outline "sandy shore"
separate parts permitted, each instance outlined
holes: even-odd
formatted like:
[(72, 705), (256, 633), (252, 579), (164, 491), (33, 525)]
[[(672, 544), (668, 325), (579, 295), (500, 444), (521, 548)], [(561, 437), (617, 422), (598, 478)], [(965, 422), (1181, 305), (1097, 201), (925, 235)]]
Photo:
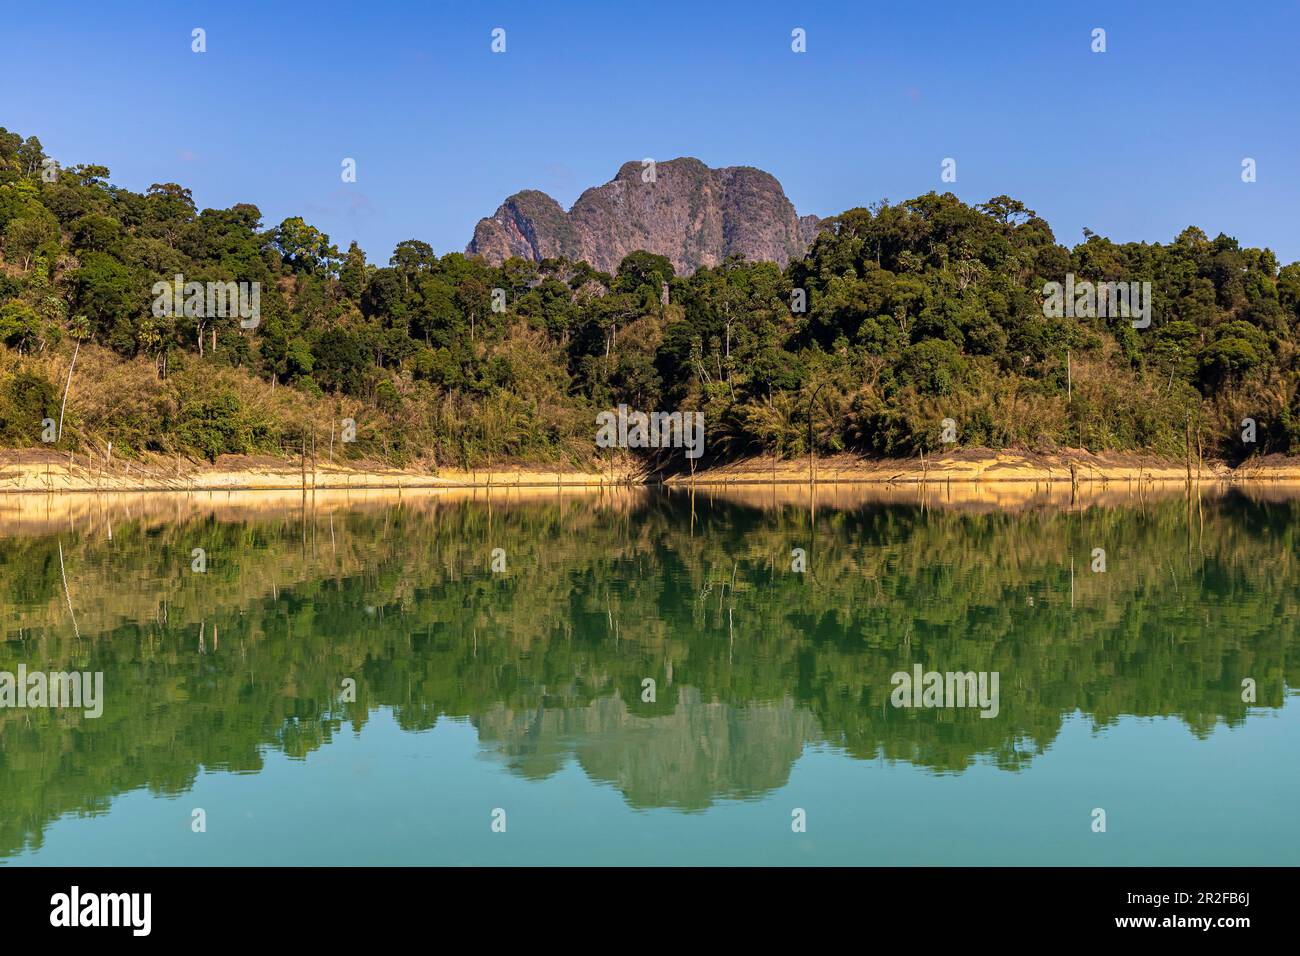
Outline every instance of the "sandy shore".
[[(434, 471), (303, 463), (267, 457), (221, 456), (215, 463), (156, 457), (141, 461), (105, 460), (80, 454), (26, 449), (0, 451), (0, 493), (46, 494), (75, 492), (258, 491), (509, 488), (523, 489), (594, 488), (659, 482), (630, 457), (614, 461), (602, 470), (559, 469), (525, 466), (475, 470), (441, 469)], [(1189, 476), (1201, 482), (1300, 482), (1300, 459), (1276, 456), (1250, 460), (1235, 469), (1218, 462), (1188, 463), (1149, 456), (1095, 454), (1081, 450), (1048, 455), (1004, 450), (966, 449), (931, 458), (902, 460), (867, 459), (852, 455), (797, 460), (749, 459), (688, 474), (676, 474), (662, 479), (669, 487), (789, 484), (837, 484), (1024, 483), (1035, 485), (1062, 483), (1068, 486), (1185, 482)]]
[(223, 491), (246, 490), (271, 491), (460, 488), (589, 488), (642, 482), (641, 472), (630, 461), (601, 471), (551, 470), (536, 465), (476, 470), (442, 469), (434, 471), (387, 468), (379, 465), (351, 466), (283, 460), (265, 456), (220, 456), (214, 463), (156, 456), (140, 461), (108, 461), (87, 455), (27, 449), (0, 451), (0, 493), (130, 492), (141, 491)]

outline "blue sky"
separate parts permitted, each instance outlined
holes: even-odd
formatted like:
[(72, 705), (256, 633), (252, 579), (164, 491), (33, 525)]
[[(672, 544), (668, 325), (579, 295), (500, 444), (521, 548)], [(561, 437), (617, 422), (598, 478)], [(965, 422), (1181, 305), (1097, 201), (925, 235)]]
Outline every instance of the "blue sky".
[[(1117, 240), (1169, 241), (1189, 223), (1276, 251), (1284, 263), (1300, 259), (1299, 2), (958, 3), (922, 2), (719, 3), (447, 2), (443, 0), (294, 3), (214, 2), (7, 3), (0, 36), (0, 125), (38, 138), (61, 163), (94, 162), (110, 167), (114, 183), (137, 190), (171, 180), (190, 187), (200, 208), (254, 202), (269, 225), (301, 214), (341, 246), (356, 238), (373, 261), (385, 262), (397, 241), (418, 237), (440, 252), (463, 250), (477, 221), (522, 187), (544, 189), (568, 207), (585, 187), (606, 182), (625, 161), (694, 155), (711, 165), (753, 165), (775, 174), (800, 213), (834, 214), (852, 206), (949, 189), (970, 203), (1009, 193), (1047, 217), (1061, 241), (1074, 245), (1085, 226)], [(957, 159), (957, 183), (939, 182), (944, 157)], [(507, 53), (490, 52), (492, 28), (506, 29)], [(794, 27), (807, 30), (807, 54), (790, 52)], [(357, 159), (357, 183), (340, 182), (344, 157)], [(1258, 182), (1241, 182), (1242, 158), (1257, 160)], [(194, 27), (207, 30), (207, 53), (190, 52)], [(1107, 30), (1107, 53), (1090, 50), (1094, 27)]]

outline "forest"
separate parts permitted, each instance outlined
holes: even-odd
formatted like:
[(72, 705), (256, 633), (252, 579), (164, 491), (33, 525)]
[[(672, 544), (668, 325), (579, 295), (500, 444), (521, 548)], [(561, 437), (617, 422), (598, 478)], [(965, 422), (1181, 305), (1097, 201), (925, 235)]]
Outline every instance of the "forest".
[[(958, 447), (1147, 452), (1181, 459), (1193, 433), (1207, 456), (1236, 463), (1255, 455), (1300, 453), (1300, 263), (1281, 265), (1273, 253), (1189, 226), (1169, 243), (1116, 243), (1085, 229), (1082, 242), (1067, 248), (1033, 210), (1005, 195), (971, 207), (948, 192), (851, 209), (828, 220), (806, 256), (786, 266), (734, 258), (680, 277), (663, 256), (635, 251), (610, 275), (581, 262), (508, 260), (499, 267), (413, 239), (400, 242), (385, 263), (371, 262), (354, 241), (345, 251), (299, 216), (268, 227), (255, 204), (199, 210), (189, 189), (174, 183), (153, 184), (143, 194), (113, 185), (104, 165), (58, 165), (37, 140), (0, 128), (0, 448), (42, 447), (43, 421), (61, 419), (56, 449), (129, 458), (155, 453), (213, 460), (223, 454), (289, 455), (327, 435), (344, 416), (356, 422), (356, 440), (337, 450), (345, 458), (430, 469), (528, 462), (587, 466), (597, 459), (595, 416), (616, 406), (703, 411), (708, 442), (700, 466), (764, 453), (785, 457), (839, 452), (904, 457), (943, 448), (942, 420), (954, 420)], [(1044, 315), (1044, 285), (1069, 276), (1090, 282), (1150, 282), (1152, 323)], [(188, 281), (259, 284), (260, 320), (250, 329), (237, 316), (156, 315), (151, 288), (179, 274)], [(1255, 421), (1254, 442), (1242, 440), (1246, 418)]]

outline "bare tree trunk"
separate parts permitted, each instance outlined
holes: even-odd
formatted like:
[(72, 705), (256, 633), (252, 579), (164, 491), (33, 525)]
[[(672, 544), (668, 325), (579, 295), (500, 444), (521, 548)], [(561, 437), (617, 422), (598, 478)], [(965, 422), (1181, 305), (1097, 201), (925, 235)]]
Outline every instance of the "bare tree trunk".
[(62, 427), (67, 399), (76, 359), (79, 352), (80, 339), (77, 339), (74, 349), (74, 354), (71, 361), (61, 405), (57, 434), (56, 438), (61, 441)]

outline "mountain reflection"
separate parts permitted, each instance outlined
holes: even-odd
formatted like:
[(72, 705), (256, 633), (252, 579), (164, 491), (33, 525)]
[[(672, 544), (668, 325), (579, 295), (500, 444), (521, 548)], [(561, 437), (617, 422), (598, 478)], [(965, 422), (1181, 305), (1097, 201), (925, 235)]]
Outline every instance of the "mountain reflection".
[[(102, 813), (115, 795), (142, 787), (159, 794), (183, 794), (202, 769), (257, 773), (268, 748), (302, 758), (385, 707), (408, 732), (429, 729), (442, 717), (469, 718), (483, 747), (514, 774), (543, 780), (574, 760), (592, 781), (613, 785), (632, 808), (704, 809), (720, 799), (752, 799), (781, 788), (806, 747), (826, 746), (854, 758), (906, 762), (934, 773), (959, 773), (978, 761), (1020, 772), (1053, 743), (1066, 717), (1082, 711), (1100, 728), (1126, 715), (1176, 717), (1197, 737), (1281, 703), (1300, 675), (1297, 550), (1300, 503), (1284, 496), (1115, 494), (1093, 503), (1029, 496), (1019, 508), (949, 500), (940, 492), (821, 492), (815, 512), (794, 493), (742, 489), (715, 495), (647, 492), (349, 501), (321, 496), (301, 505), (221, 495), (158, 499), (31, 499), (0, 514), (1, 670), (104, 671), (105, 706), (98, 721), (73, 710), (0, 709), (0, 858), (40, 844), (44, 826), (64, 813)], [(1000, 672), (1002, 705), (994, 720), (967, 709), (899, 710), (889, 705), (890, 675), (919, 663), (927, 669)], [(793, 548), (806, 550), (808, 573), (791, 571)], [(1089, 570), (1094, 548), (1106, 549), (1106, 572)], [(206, 552), (207, 572), (190, 570), (195, 547)], [(492, 549), (505, 550), (506, 572), (491, 571)], [(1247, 677), (1258, 685), (1254, 704), (1242, 701)], [(341, 694), (346, 678), (356, 681), (355, 701)]]
[(790, 700), (739, 705), (703, 700), (697, 688), (686, 688), (676, 695), (672, 712), (648, 717), (633, 713), (618, 695), (598, 699), (582, 707), (542, 707), (526, 713), (498, 705), (474, 719), (482, 742), (501, 751), (511, 769), (534, 780), (544, 778), (559, 770), (572, 755), (591, 779), (614, 784), (632, 806), (639, 808), (670, 807), (687, 810), (707, 808), (717, 798), (748, 798), (782, 787), (805, 744), (822, 740), (815, 715)]

